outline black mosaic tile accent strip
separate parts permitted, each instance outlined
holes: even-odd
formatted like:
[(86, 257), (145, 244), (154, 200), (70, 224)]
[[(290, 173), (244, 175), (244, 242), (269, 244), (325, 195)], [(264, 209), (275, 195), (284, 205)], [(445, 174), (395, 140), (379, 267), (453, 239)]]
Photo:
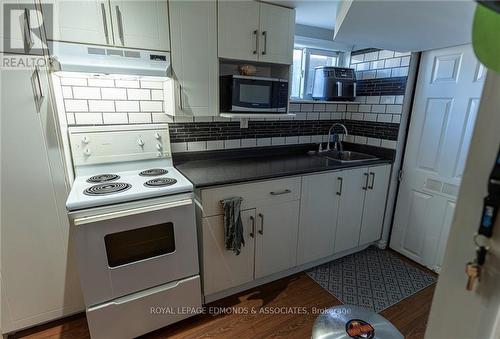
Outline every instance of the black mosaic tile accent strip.
[[(172, 143), (217, 140), (261, 138), (316, 135), (323, 135), (327, 134), (330, 127), (337, 122), (341, 122), (345, 124), (348, 130), (349, 134), (391, 140), (397, 140), (399, 124), (348, 120), (288, 120), (284, 121), (249, 121), (248, 128), (241, 129), (239, 122), (218, 122), (196, 123), (175, 123), (169, 124), (170, 139)], [(338, 132), (343, 133), (340, 127)]]
[(351, 56), (353, 55), (357, 55), (367, 53), (373, 52), (380, 51), (380, 49), (374, 48), (365, 48), (367, 49), (362, 49), (354, 51), (351, 52)]
[(390, 95), (404, 95), (407, 81), (407, 77), (395, 77), (391, 78), (372, 79), (366, 80), (357, 80), (357, 96), (367, 96)]

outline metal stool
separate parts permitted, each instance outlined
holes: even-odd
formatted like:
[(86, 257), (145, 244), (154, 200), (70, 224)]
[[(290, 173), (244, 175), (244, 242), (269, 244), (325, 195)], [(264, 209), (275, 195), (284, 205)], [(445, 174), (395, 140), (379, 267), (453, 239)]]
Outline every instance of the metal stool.
[(326, 310), (316, 318), (312, 332), (312, 339), (334, 339), (348, 338), (365, 339), (404, 339), (403, 335), (385, 318), (374, 312), (362, 307), (347, 305), (343, 305), (330, 308)]

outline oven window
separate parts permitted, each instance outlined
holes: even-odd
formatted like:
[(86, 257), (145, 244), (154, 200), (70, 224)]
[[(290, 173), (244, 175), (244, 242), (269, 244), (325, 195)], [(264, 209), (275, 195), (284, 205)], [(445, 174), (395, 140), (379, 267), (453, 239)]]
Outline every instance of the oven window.
[(239, 101), (245, 103), (268, 104), (270, 103), (271, 90), (271, 86), (267, 86), (247, 84), (240, 84), (240, 92), (239, 90), (240, 96)]
[(109, 267), (115, 267), (165, 254), (171, 253), (175, 251), (175, 244), (173, 223), (169, 222), (163, 224), (155, 225), (106, 235), (104, 238)]

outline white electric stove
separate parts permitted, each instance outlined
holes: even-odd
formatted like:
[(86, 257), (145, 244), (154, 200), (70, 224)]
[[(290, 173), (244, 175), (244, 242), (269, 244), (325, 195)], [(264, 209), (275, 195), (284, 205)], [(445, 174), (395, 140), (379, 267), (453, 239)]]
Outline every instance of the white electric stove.
[[(196, 309), (201, 307), (201, 293), (193, 189), (192, 184), (172, 166), (168, 125), (122, 126), (78, 127), (69, 129), (69, 134), (75, 177), (66, 205), (76, 241), (78, 266), (89, 326), (92, 338), (132, 338), (188, 317), (195, 314), (174, 312), (182, 308)], [(150, 311), (155, 306), (167, 306), (175, 311), (170, 314), (158, 316)]]

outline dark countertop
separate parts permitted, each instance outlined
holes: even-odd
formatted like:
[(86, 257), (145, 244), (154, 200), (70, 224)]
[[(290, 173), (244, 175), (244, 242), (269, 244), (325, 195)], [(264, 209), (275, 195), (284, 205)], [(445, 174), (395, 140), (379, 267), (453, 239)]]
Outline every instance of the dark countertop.
[(272, 147), (250, 149), (242, 149), (230, 151), (216, 151), (193, 154), (186, 153), (174, 156), (174, 166), (193, 183), (197, 189), (212, 186), (245, 182), (249, 181), (304, 174), (345, 168), (366, 166), (385, 163), (393, 163), (394, 152), (383, 149), (374, 148), (367, 150), (366, 146), (361, 150), (357, 147), (350, 145), (344, 148), (348, 150), (362, 151), (365, 153), (377, 155), (381, 159), (350, 163), (341, 163), (316, 155), (307, 154), (308, 150), (317, 149), (317, 145)]

